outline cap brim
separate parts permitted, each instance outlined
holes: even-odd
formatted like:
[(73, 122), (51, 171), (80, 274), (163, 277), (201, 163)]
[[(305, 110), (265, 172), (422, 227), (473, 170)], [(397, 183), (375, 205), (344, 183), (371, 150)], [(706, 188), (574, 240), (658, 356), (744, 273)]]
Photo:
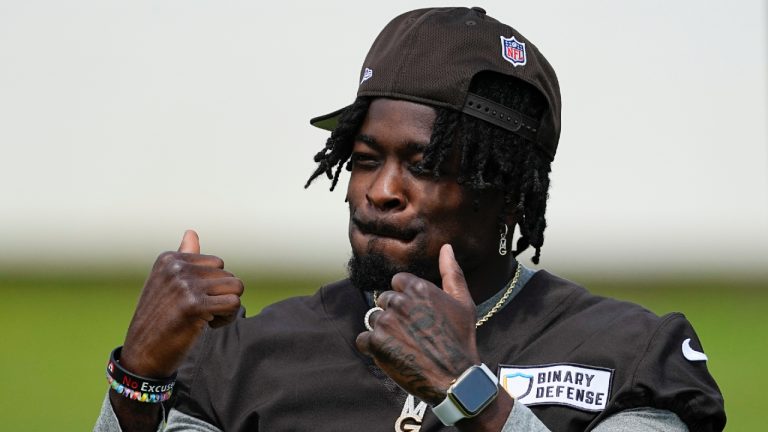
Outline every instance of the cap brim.
[(332, 131), (336, 128), (339, 119), (341, 115), (350, 106), (347, 106), (325, 115), (319, 116), (311, 119), (310, 124), (314, 126), (325, 130)]

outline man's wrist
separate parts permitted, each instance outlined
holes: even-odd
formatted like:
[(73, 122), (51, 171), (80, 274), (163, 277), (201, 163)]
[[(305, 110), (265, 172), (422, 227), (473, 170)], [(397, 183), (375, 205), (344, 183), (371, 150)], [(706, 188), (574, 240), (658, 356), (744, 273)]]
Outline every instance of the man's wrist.
[(159, 379), (151, 378), (136, 374), (126, 369), (120, 361), (121, 346), (112, 351), (107, 367), (107, 378), (111, 388), (117, 393), (129, 399), (140, 402), (153, 403), (159, 403), (168, 400), (171, 396), (175, 384), (176, 374), (175, 372), (171, 376)]
[(499, 393), (495, 399), (477, 416), (461, 420), (454, 426), (461, 431), (484, 432), (497, 432), (501, 430), (507, 422), (514, 407), (514, 399), (505, 390), (500, 389)]

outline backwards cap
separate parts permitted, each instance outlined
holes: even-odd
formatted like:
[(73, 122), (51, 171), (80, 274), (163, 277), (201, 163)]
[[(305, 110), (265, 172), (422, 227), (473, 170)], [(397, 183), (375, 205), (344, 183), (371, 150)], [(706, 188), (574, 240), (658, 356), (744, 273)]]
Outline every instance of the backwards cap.
[[(539, 148), (552, 160), (559, 141), (561, 101), (558, 82), (554, 70), (537, 48), (513, 28), (486, 15), (484, 9), (476, 8), (433, 8), (410, 11), (395, 18), (384, 28), (374, 42), (361, 69), (361, 79), (357, 96), (384, 97), (404, 100), (457, 110), (508, 130), (538, 144)], [(473, 77), (483, 71), (497, 72), (529, 83), (546, 97), (548, 108), (541, 119), (532, 119), (514, 110), (469, 92), (469, 87)], [(310, 120), (311, 125), (332, 131), (346, 107)]]

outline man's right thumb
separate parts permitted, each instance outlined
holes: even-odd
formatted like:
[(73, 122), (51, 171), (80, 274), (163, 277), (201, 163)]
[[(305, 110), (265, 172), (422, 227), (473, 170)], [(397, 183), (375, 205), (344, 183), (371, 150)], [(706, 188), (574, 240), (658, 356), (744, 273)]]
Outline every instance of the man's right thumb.
[(193, 230), (186, 230), (183, 237), (182, 241), (179, 247), (178, 252), (184, 253), (199, 254), (200, 252), (200, 247), (198, 234)]

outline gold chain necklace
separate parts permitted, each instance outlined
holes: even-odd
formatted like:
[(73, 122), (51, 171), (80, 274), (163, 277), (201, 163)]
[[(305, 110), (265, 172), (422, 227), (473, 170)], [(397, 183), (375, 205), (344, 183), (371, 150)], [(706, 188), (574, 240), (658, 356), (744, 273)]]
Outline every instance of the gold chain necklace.
[[(503, 295), (489, 311), (475, 323), (477, 329), (486, 322), (502, 308), (513, 291), (516, 285), (520, 275), (522, 266), (518, 262), (513, 279), (509, 282)], [(377, 304), (379, 292), (375, 290), (374, 293), (374, 304)]]

